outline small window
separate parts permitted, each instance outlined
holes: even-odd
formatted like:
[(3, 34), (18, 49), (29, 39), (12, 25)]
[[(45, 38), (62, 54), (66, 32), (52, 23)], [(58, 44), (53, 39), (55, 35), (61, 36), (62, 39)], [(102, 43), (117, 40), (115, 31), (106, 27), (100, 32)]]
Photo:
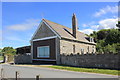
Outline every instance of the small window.
[(93, 38), (91, 36), (90, 38), (90, 42), (94, 42)]
[(94, 53), (94, 45), (92, 48), (92, 52)]
[(84, 54), (84, 49), (81, 49), (81, 54)]
[(89, 45), (88, 47), (88, 54), (89, 52)]
[(38, 47), (37, 57), (49, 57), (50, 55), (49, 46), (45, 46), (41, 47)]
[(75, 45), (73, 45), (73, 53), (75, 53)]

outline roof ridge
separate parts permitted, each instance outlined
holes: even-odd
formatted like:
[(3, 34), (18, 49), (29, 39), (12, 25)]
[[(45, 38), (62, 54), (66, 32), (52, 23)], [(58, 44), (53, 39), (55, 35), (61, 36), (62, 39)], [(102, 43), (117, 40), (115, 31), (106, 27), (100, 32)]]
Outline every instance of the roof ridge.
[(45, 19), (42, 20), (47, 20), (48, 21), (56, 24), (59, 25), (66, 27), (70, 29), (72, 29), (68, 27), (55, 22)]

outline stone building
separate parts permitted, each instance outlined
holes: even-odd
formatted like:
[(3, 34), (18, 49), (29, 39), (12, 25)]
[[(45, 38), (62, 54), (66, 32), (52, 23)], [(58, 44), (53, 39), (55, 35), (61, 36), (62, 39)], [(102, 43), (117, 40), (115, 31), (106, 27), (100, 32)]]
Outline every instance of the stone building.
[(65, 54), (69, 54), (74, 53), (72, 54), (76, 54), (80, 53), (78, 54), (94, 53), (96, 51), (95, 42), (92, 40), (94, 39), (87, 36), (83, 33), (79, 31), (78, 32), (78, 27), (76, 15), (74, 14), (73, 13), (72, 20), (72, 29), (56, 23), (50, 21), (45, 19), (42, 19), (42, 20), (36, 31), (33, 35), (32, 39), (30, 40), (31, 44), (31, 49), (32, 59), (33, 63), (35, 61), (39, 62), (40, 61), (52, 61), (58, 63), (56, 64), (60, 64), (60, 55), (64, 53)]

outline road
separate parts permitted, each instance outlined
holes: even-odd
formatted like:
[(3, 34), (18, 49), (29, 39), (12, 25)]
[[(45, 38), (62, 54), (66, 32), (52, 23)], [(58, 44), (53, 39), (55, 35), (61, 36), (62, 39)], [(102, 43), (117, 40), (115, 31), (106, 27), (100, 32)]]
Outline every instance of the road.
[(47, 68), (39, 67), (41, 68), (32, 67), (28, 67), (16, 66), (6, 65), (2, 65), (2, 66), (4, 70), (4, 77), (7, 78), (15, 78), (15, 72), (17, 71), (19, 75), (17, 76), (20, 78), (34, 78), (37, 76), (35, 75), (40, 75), (40, 78), (118, 78), (118, 76), (107, 75), (103, 74), (88, 73), (82, 72), (77, 72), (69, 71), (54, 69)]

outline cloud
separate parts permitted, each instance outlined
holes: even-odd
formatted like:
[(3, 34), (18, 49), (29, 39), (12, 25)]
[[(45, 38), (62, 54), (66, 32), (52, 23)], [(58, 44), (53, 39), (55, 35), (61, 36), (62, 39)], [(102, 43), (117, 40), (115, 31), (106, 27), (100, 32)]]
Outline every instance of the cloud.
[(78, 30), (81, 32), (86, 33), (84, 34), (89, 34), (93, 32), (95, 30), (91, 29), (84, 29), (82, 30)]
[(97, 31), (101, 29), (108, 29), (115, 28), (116, 29), (117, 28), (116, 25), (118, 22), (118, 18), (107, 18), (109, 19), (104, 19), (97, 22), (97, 24), (93, 23), (95, 24), (91, 24), (91, 22), (83, 25), (90, 27), (82, 30), (79, 30), (84, 33), (89, 34), (93, 32), (93, 31)]
[(0, 30), (0, 41), (2, 41), (2, 30)]
[(91, 25), (90, 27), (95, 30), (97, 30), (99, 26), (99, 24), (97, 25)]
[(105, 14), (110, 13), (117, 13), (118, 11), (118, 6), (106, 6), (106, 7), (101, 9), (93, 15), (96, 17), (99, 17)]
[(29, 30), (36, 26), (38, 26), (40, 20), (38, 19), (29, 19), (27, 20), (23, 23), (19, 24), (15, 24), (13, 25), (7, 26), (8, 29), (18, 31), (22, 31)]
[(91, 22), (86, 24), (83, 25), (90, 27), (89, 28), (96, 30), (105, 29), (117, 28), (116, 25), (118, 22), (118, 18), (107, 18), (109, 19), (104, 19), (97, 22), (97, 24), (93, 23), (95, 24), (91, 24)]
[(12, 36), (8, 37), (10, 36), (6, 37), (7, 40), (16, 41), (22, 42), (26, 40), (24, 40), (19, 38), (14, 36)]
[(85, 24), (82, 24), (82, 27), (87, 27), (89, 25)]
[(113, 18), (109, 19), (105, 19), (100, 21), (99, 22), (98, 30), (102, 29), (106, 29), (117, 28), (116, 25), (118, 22), (118, 18), (115, 19)]
[(94, 22), (96, 21), (92, 21), (92, 22), (86, 24), (82, 24), (82, 27), (88, 27), (96, 23)]

